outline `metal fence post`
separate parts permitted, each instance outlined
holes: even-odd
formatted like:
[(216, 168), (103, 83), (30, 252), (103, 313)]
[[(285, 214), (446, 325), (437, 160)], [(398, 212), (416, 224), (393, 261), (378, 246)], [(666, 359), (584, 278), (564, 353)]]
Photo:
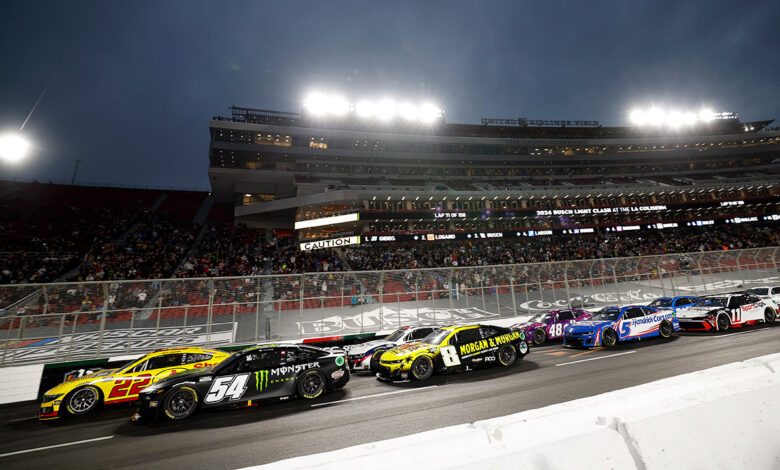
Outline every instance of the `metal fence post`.
[(516, 265), (512, 265), (511, 269), (510, 280), (510, 289), (512, 300), (512, 304), (514, 316), (516, 317), (518, 316), (517, 309), (516, 301), (515, 282)]
[[(255, 342), (259, 342), (259, 326), (260, 310), (261, 288), (261, 279), (258, 275), (257, 281), (256, 298), (256, 312), (255, 331), (254, 338)], [(281, 312), (281, 306), (280, 309)]]
[(158, 299), (158, 305), (156, 322), (155, 331), (154, 341), (154, 345), (155, 351), (157, 348), (158, 337), (160, 326), (160, 321), (162, 314), (162, 306), (163, 296), (160, 292)]
[(209, 290), (208, 302), (207, 313), (207, 320), (206, 329), (207, 345), (211, 345), (211, 331), (213, 314), (214, 296), (214, 292), (213, 285), (210, 281)]
[(100, 321), (99, 334), (98, 339), (97, 350), (95, 356), (97, 358), (101, 357), (102, 346), (107, 314), (108, 310), (108, 292), (107, 283), (102, 283), (103, 291), (103, 310)]
[(568, 278), (568, 267), (566, 263), (564, 263), (564, 281), (565, 293), (566, 295), (568, 308), (571, 309), (571, 301), (570, 288)]

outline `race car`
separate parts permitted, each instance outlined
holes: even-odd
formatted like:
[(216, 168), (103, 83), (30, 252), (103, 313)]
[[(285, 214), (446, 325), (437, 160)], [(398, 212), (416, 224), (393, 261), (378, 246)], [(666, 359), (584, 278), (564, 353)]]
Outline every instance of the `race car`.
[(38, 419), (44, 420), (60, 418), (63, 408), (68, 415), (83, 415), (93, 411), (103, 404), (112, 404), (137, 400), (139, 392), (145, 387), (165, 377), (190, 370), (195, 370), (216, 365), (230, 356), (228, 352), (194, 347), (159, 350), (146, 355), (118, 369), (101, 370), (68, 380), (45, 392)]
[(638, 340), (658, 336), (665, 338), (670, 338), (674, 332), (679, 330), (680, 326), (674, 312), (663, 311), (650, 306), (635, 306), (612, 307), (606, 307), (596, 313), (589, 319), (569, 325), (564, 330), (564, 336), (563, 345), (567, 347), (601, 347), (606, 348), (614, 346), (618, 341)]
[(762, 286), (749, 289), (744, 293), (754, 295), (763, 300), (771, 306), (775, 310), (776, 318), (780, 313), (780, 286)]
[(773, 324), (776, 318), (775, 310), (768, 302), (754, 295), (743, 293), (732, 293), (706, 296), (692, 307), (681, 311), (677, 315), (682, 329), (690, 331), (724, 331), (730, 328), (757, 324), (762, 322)]
[(327, 391), (342, 387), (349, 381), (349, 370), (343, 354), (335, 354), (317, 347), (295, 344), (270, 344), (248, 348), (235, 353), (216, 366), (193, 370), (165, 378), (146, 388), (139, 395), (138, 410), (131, 420), (138, 423), (154, 421), (161, 417), (173, 420), (182, 420), (190, 416), (199, 408), (211, 408), (227, 405), (242, 405), (269, 399), (285, 400), (296, 396), (307, 399), (317, 398)]
[(424, 380), (429, 378), (435, 373), (444, 373), (471, 369), (498, 364), (509, 367), (529, 352), (529, 346), (524, 332), (491, 325), (472, 325), (443, 327), (435, 331), (421, 341), (403, 344), (387, 351), (378, 352), (377, 366), (372, 368), (380, 380)]
[(395, 331), (382, 339), (367, 342), (356, 346), (350, 349), (348, 353), (348, 364), (351, 371), (370, 371), (371, 360), (378, 351), (386, 351), (398, 345), (408, 342), (421, 340), (438, 328), (431, 326), (419, 326), (415, 327), (405, 326)]
[(532, 317), (527, 321), (515, 324), (510, 327), (512, 329), (522, 330), (529, 339), (536, 345), (542, 345), (549, 339), (562, 339), (564, 326), (577, 321), (588, 319), (592, 314), (584, 310), (576, 309), (570, 310), (551, 310), (536, 315)]
[(648, 306), (657, 308), (663, 310), (670, 310), (673, 312), (689, 307), (701, 300), (699, 297), (687, 296), (680, 296), (676, 297), (660, 297), (651, 302)]

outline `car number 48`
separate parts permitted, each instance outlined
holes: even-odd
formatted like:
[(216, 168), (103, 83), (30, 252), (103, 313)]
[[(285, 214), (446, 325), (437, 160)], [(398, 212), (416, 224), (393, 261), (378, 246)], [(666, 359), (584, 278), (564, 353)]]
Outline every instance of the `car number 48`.
[(217, 377), (212, 383), (208, 393), (204, 400), (207, 403), (216, 403), (221, 401), (227, 397), (231, 400), (239, 400), (246, 390), (249, 374), (239, 374), (241, 375)]

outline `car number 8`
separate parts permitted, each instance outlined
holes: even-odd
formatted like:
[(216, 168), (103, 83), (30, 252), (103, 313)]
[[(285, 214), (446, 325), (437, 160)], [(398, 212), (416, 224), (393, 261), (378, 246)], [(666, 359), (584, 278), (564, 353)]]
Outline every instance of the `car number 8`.
[(442, 358), (444, 365), (448, 367), (460, 365), (461, 363), (460, 359), (454, 346), (449, 345), (441, 348), (440, 350)]

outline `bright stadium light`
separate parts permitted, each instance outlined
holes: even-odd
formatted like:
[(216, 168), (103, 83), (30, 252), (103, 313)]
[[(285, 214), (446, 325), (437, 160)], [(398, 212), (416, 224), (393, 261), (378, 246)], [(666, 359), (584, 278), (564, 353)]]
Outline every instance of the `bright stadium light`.
[(355, 106), (355, 110), (357, 115), (362, 118), (368, 118), (372, 117), (375, 113), (375, 106), (373, 102), (369, 100), (360, 100)]
[(647, 123), (647, 115), (643, 110), (637, 109), (630, 112), (630, 119), (633, 124), (638, 125), (643, 125)]
[(303, 103), (305, 108), (313, 115), (320, 116), (326, 115), (328, 111), (329, 100), (324, 94), (318, 93), (312, 93), (305, 99)]
[(413, 104), (405, 102), (398, 105), (398, 112), (399, 116), (407, 120), (414, 121), (419, 119), (419, 108)]
[(396, 114), (396, 103), (389, 99), (383, 99), (377, 103), (375, 110), (375, 114), (378, 119), (383, 120), (390, 120), (394, 118)]
[(709, 109), (703, 109), (698, 112), (685, 111), (670, 109), (664, 109), (657, 107), (653, 107), (648, 109), (635, 109), (629, 112), (629, 119), (632, 124), (638, 126), (663, 126), (675, 129), (685, 126), (692, 126), (699, 123), (705, 123), (717, 120), (737, 119), (736, 113), (716, 113)]
[(9, 133), (4, 135), (0, 136), (0, 158), (1, 158), (8, 163), (16, 163), (22, 160), (26, 156), (30, 146), (29, 142), (17, 133)]
[(419, 120), (423, 122), (428, 123), (432, 122), (441, 117), (442, 113), (441, 109), (434, 105), (430, 103), (424, 103), (420, 108), (418, 114)]
[(348, 101), (344, 98), (340, 96), (335, 96), (330, 98), (328, 105), (328, 112), (335, 116), (343, 116), (347, 114), (350, 110), (350, 105)]

